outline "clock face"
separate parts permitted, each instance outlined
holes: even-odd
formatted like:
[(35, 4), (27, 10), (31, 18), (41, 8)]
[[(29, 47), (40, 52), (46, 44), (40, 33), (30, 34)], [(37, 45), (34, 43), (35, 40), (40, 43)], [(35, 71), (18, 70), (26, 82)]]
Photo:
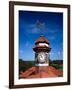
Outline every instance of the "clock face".
[(46, 54), (42, 52), (43, 53), (39, 53), (38, 56), (38, 60), (40, 63), (44, 63), (46, 58)]

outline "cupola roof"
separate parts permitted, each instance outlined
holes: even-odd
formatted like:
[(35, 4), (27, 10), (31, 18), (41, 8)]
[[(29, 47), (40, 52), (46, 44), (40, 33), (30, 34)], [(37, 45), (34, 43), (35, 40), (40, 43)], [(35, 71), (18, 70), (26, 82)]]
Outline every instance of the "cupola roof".
[(39, 38), (39, 40), (38, 38), (35, 42), (35, 44), (41, 43), (45, 43), (49, 44), (49, 42), (42, 34)]

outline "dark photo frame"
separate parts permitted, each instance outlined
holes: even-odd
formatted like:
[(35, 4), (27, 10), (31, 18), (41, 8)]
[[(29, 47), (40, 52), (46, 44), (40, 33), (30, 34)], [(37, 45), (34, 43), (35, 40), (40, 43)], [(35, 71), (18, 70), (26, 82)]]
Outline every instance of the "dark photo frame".
[[(11, 1), (9, 2), (9, 88), (29, 88), (29, 87), (44, 87), (44, 86), (61, 86), (61, 85), (70, 85), (70, 5), (64, 5), (64, 4), (50, 4), (50, 3), (33, 3), (33, 2), (18, 2), (18, 1)], [(64, 26), (58, 27), (60, 29), (61, 28), (63, 30), (63, 32), (61, 31), (61, 35), (62, 37), (61, 38), (62, 39), (62, 47), (64, 47), (62, 49), (63, 52), (62, 52), (62, 55), (60, 54), (59, 55), (61, 55), (62, 58), (63, 58), (63, 63), (62, 64), (63, 64), (63, 72), (62, 73), (64, 74), (62, 75), (63, 76), (58, 78), (56, 77), (56, 78), (48, 78), (48, 80), (50, 80), (50, 81), (46, 81), (47, 78), (44, 77), (42, 80), (41, 78), (38, 77), (37, 79), (29, 78), (26, 79), (26, 78), (23, 78), (24, 79), (20, 78), (20, 76), (18, 76), (19, 75), (19, 71), (18, 70), (19, 70), (19, 62), (16, 59), (19, 59), (21, 56), (19, 56), (19, 49), (18, 48), (19, 48), (20, 42), (18, 42), (18, 39), (19, 39), (19, 41), (20, 41), (20, 35), (22, 35), (22, 32), (19, 31), (20, 28), (20, 22), (19, 22), (20, 18), (19, 17), (20, 17), (20, 10), (22, 15), (22, 19), (23, 17), (25, 18), (23, 15), (25, 15), (25, 13), (28, 13), (26, 15), (28, 16), (29, 12), (31, 13), (32, 17), (33, 15), (36, 15), (35, 17), (37, 19), (36, 17), (38, 13), (38, 15), (40, 14), (41, 15), (42, 14), (42, 15), (46, 15), (47, 14), (48, 15), (48, 12), (49, 12), (50, 16), (49, 17), (51, 17), (51, 15), (55, 15), (58, 14), (58, 16), (56, 16), (56, 20), (58, 19), (58, 22), (60, 22), (59, 20), (61, 20), (61, 24), (58, 25), (63, 25)], [(36, 30), (35, 32), (32, 32), (32, 34), (35, 33), (38, 35), (42, 34), (43, 35), (43, 33), (41, 33), (42, 31), (39, 30), (44, 28), (43, 26), (47, 23), (42, 23), (43, 22), (38, 20), (38, 21), (36, 21), (37, 28), (32, 28)], [(49, 42), (47, 42), (48, 41), (43, 38), (43, 36), (40, 37), (41, 41), (35, 42), (35, 46), (37, 43), (42, 41), (42, 43), (45, 43), (46, 42), (46, 44), (49, 44)], [(43, 50), (39, 47), (40, 49), (37, 49), (37, 47), (33, 47), (33, 50), (36, 52), (37, 52), (37, 53), (40, 52), (39, 50)], [(44, 52), (47, 52), (47, 51), (49, 52), (52, 49), (50, 48), (46, 50), (46, 49), (44, 49), (45, 51)], [(39, 17), (42, 18), (42, 20), (45, 20), (45, 18), (47, 19), (47, 17), (43, 17), (43, 18), (40, 16), (38, 17), (39, 20)], [(51, 35), (49, 34), (49, 31), (47, 32), (44, 31), (45, 34), (47, 34), (48, 33), (48, 35)], [(60, 14), (62, 15), (62, 18), (60, 19), (60, 17), (59, 17)], [(57, 24), (57, 22), (54, 23), (54, 25)], [(60, 40), (60, 36), (59, 37), (60, 33), (58, 35)], [(22, 14), (22, 12), (24, 12), (25, 11), (25, 13)], [(43, 38), (43, 40), (45, 40), (45, 41), (42, 41), (42, 38)], [(23, 38), (25, 37), (25, 33)], [(28, 55), (28, 53), (26, 53), (26, 55)], [(38, 32), (37, 31), (36, 29), (38, 29)], [(26, 45), (28, 46), (28, 43)], [(39, 65), (39, 64), (36, 64), (36, 65)], [(26, 19), (24, 19), (25, 21)], [(50, 20), (49, 18), (48, 20)], [(47, 28), (45, 27), (45, 29)], [(26, 33), (25, 30), (24, 31)], [(38, 32), (40, 32), (39, 34)], [(51, 32), (52, 34), (53, 32)], [(21, 34), (19, 35), (19, 33)], [(42, 13), (45, 13), (45, 14)], [(29, 22), (26, 22), (29, 23)], [(34, 26), (31, 26), (34, 27)], [(31, 31), (29, 32), (30, 33)], [(28, 11), (26, 12), (26, 11)], [(37, 11), (35, 12), (35, 11)], [(39, 12), (41, 12), (39, 13)], [(34, 13), (36, 13), (34, 14)], [(55, 13), (57, 13), (55, 14)], [(55, 17), (54, 18), (55, 19)], [(23, 24), (25, 24), (23, 23)], [(29, 29), (31, 29), (29, 28)], [(33, 38), (31, 37), (31, 38)], [(58, 48), (60, 48), (58, 47)], [(23, 54), (25, 54), (23, 53)], [(62, 13), (62, 14), (61, 13)], [(31, 18), (32, 19), (32, 18)], [(62, 19), (62, 20), (61, 19)], [(48, 22), (49, 23), (49, 22)], [(52, 26), (51, 27), (52, 27)], [(43, 27), (43, 28), (42, 28)], [(27, 28), (28, 29), (28, 28)], [(34, 30), (33, 30), (34, 31)], [(19, 36), (18, 35), (19, 35)], [(24, 39), (25, 40), (25, 39)], [(35, 39), (36, 40), (36, 39)], [(59, 42), (58, 42), (59, 43)], [(19, 44), (19, 45), (18, 44)], [(37, 54), (36, 54), (37, 55)], [(60, 58), (60, 57), (59, 57)], [(37, 62), (38, 63), (38, 62)], [(55, 65), (55, 64), (54, 65)], [(51, 82), (50, 82), (51, 81)]]

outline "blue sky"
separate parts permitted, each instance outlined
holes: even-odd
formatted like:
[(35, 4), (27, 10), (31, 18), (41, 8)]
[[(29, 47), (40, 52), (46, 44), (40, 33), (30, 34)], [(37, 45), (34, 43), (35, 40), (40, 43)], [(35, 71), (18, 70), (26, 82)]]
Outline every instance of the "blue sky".
[[(32, 48), (34, 47), (34, 45), (35, 41), (39, 38), (41, 34), (45, 36), (49, 41), (50, 43), (50, 47), (52, 48), (50, 54), (50, 58), (51, 60), (58, 59), (63, 59), (63, 13), (49, 12), (45, 12), (29, 11), (19, 11), (19, 58), (25, 60), (34, 60), (34, 54), (35, 54)], [(40, 27), (37, 26), (37, 22), (41, 23), (43, 25)]]

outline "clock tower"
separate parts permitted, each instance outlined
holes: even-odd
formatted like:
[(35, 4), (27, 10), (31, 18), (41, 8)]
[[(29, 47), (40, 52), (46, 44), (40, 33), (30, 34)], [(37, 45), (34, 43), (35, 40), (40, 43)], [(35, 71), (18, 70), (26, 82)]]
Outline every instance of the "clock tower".
[(50, 56), (49, 53), (51, 50), (49, 41), (42, 35), (41, 35), (38, 40), (35, 41), (35, 45), (33, 49), (35, 53), (35, 66), (32, 67), (25, 71), (26, 72), (21, 73), (20, 77), (23, 78), (43, 78), (54, 77), (63, 76), (63, 72), (59, 70), (58, 70), (52, 66), (49, 66), (49, 60)]
[(35, 53), (35, 65), (39, 67), (48, 66), (49, 66), (49, 61), (50, 55), (49, 54), (50, 50), (51, 50), (49, 41), (42, 35), (41, 35), (38, 40), (35, 41), (35, 47), (33, 49)]

